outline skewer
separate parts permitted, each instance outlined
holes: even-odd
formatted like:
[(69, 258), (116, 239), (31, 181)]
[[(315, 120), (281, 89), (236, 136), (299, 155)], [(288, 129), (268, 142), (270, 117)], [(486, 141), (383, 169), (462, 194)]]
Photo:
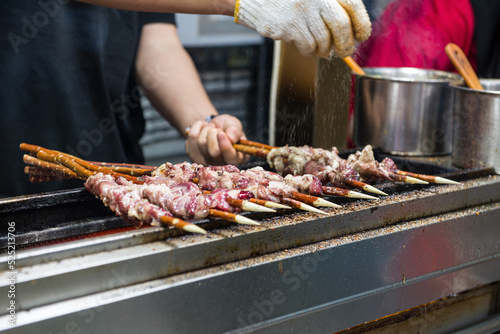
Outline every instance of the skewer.
[(319, 197), (309, 195), (300, 193), (298, 192), (293, 192), (292, 194), (292, 198), (306, 203), (317, 207), (320, 206), (330, 207), (335, 208), (341, 208), (341, 206), (331, 202), (325, 200)]
[(375, 194), (387, 196), (388, 194), (385, 193), (374, 187), (363, 182), (351, 179), (347, 179), (345, 180), (346, 184), (347, 184), (353, 187), (367, 191)]
[(259, 199), (251, 198), (253, 199), (249, 199), (249, 201), (255, 203), (269, 208), (282, 209), (292, 209), (290, 206), (281, 204), (282, 203), (276, 203), (276, 202)]
[[(61, 180), (60, 178), (58, 179), (52, 176), (34, 175), (29, 175), (29, 181), (32, 183), (34, 183), (48, 182), (52, 181)], [(63, 179), (72, 179), (68, 177)]]
[(137, 179), (137, 177), (113, 171), (112, 169), (106, 167), (98, 166), (92, 164), (82, 159), (66, 154), (57, 151), (53, 151), (55, 152), (63, 155), (68, 159), (73, 161), (87, 169), (94, 172), (102, 172), (102, 173), (111, 175), (116, 178), (121, 177), (123, 177), (128, 180), (134, 183), (138, 184), (142, 184), (143, 182)]
[[(26, 154), (23, 157), (23, 162), (27, 164), (32, 166), (36, 166), (38, 171), (44, 170), (46, 171), (50, 171), (52, 172), (57, 171), (63, 174), (67, 174), (69, 178), (70, 177), (78, 178), (78, 175), (70, 169), (66, 167), (53, 163), (41, 160), (30, 155)], [(36, 170), (34, 169), (30, 169), (28, 170), (33, 172)]]
[(166, 225), (174, 227), (189, 232), (194, 233), (207, 234), (207, 231), (200, 227), (196, 225), (177, 218), (167, 216), (163, 216), (160, 218), (160, 222)]
[(233, 144), (233, 147), (238, 151), (245, 153), (261, 158), (266, 158), (269, 152), (269, 150), (262, 148), (258, 148), (240, 144)]
[(428, 184), (428, 182), (427, 181), (412, 177), (412, 176), (407, 175), (403, 175), (395, 173), (391, 173), (390, 175), (394, 180), (411, 184)]
[[(143, 183), (140, 181), (136, 177), (125, 174), (118, 173), (113, 171), (108, 168), (94, 165), (84, 160), (68, 154), (57, 151), (46, 149), (39, 146), (23, 143), (20, 145), (20, 149), (31, 153), (35, 153), (37, 157), (42, 160), (60, 163), (71, 169), (78, 174), (80, 173), (76, 171), (84, 172), (77, 166), (83, 167), (87, 171), (96, 172), (100, 172), (111, 175), (116, 178), (121, 176), (128, 180), (138, 184)], [(87, 177), (93, 174), (84, 173), (82, 176)], [(39, 152), (41, 151), (45, 153), (41, 155), (45, 158), (39, 157)], [(53, 160), (46, 160), (51, 159)]]
[(125, 163), (121, 163), (111, 162), (113, 163), (107, 162), (93, 161), (89, 161), (87, 162), (91, 163), (95, 165), (98, 165), (106, 167), (122, 167), (129, 168), (137, 170), (153, 170), (157, 168), (158, 167), (152, 166), (139, 164)]
[(79, 178), (74, 172), (74, 176), (70, 176), (64, 173), (57, 170), (50, 170), (43, 168), (32, 166), (25, 166), (24, 171), (24, 173), (30, 176), (35, 176), (42, 177), (48, 180), (52, 180), (54, 181), (66, 179), (70, 179)]
[(317, 209), (314, 207), (291, 198), (282, 198), (281, 201), (294, 208), (306, 211), (323, 214), (327, 214), (324, 211)]
[(440, 184), (462, 184), (459, 182), (455, 181), (442, 177), (428, 175), (422, 174), (418, 174), (399, 170), (398, 169), (397, 174), (410, 176), (415, 178), (429, 182)]
[[(240, 209), (244, 211), (255, 212), (271, 212), (275, 213), (277, 211), (270, 207), (262, 204), (261, 202), (268, 202), (270, 201), (260, 200), (260, 202), (251, 201), (254, 199), (244, 200), (239, 200), (229, 197), (226, 200), (228, 204), (232, 206)], [(203, 194), (209, 194), (212, 192), (210, 191), (203, 191)]]
[(156, 169), (156, 167), (141, 165), (130, 164), (114, 163), (99, 162), (93, 161), (87, 161), (91, 164), (97, 166), (105, 167), (115, 172), (116, 172), (133, 176), (138, 176), (147, 175)]
[(346, 189), (335, 187), (327, 186), (323, 186), (322, 189), (324, 193), (324, 194), (331, 195), (346, 197), (354, 198), (369, 199), (380, 199), (377, 197), (371, 196), (366, 194)]
[(248, 140), (241, 139), (240, 138), (239, 143), (243, 145), (257, 147), (269, 150), (276, 148), (277, 147), (273, 146), (257, 142)]
[(37, 157), (42, 160), (49, 162), (60, 163), (67, 167), (80, 176), (87, 178), (94, 174), (94, 173), (85, 168), (73, 161), (69, 159), (61, 154), (54, 154), (49, 151), (49, 152), (40, 149), (37, 154)]
[[(86, 179), (85, 177), (77, 174), (70, 169), (62, 165), (55, 163), (48, 162), (26, 154), (23, 157), (23, 161), (31, 166), (26, 166), (24, 172), (31, 176), (44, 176), (46, 179), (46, 181), (59, 180), (62, 178), (61, 177), (70, 179), (72, 178), (84, 180)], [(42, 182), (40, 178), (29, 178), (36, 182)], [(49, 170), (51, 175), (47, 174)]]
[(224, 220), (230, 221), (241, 224), (254, 225), (260, 225), (260, 223), (256, 221), (246, 217), (239, 215), (227, 212), (214, 209), (210, 209), (209, 212), (209, 216), (220, 218)]
[[(77, 178), (84, 179), (78, 175), (68, 168), (58, 164), (54, 163), (47, 162), (39, 159), (33, 156), (25, 154), (23, 157), (23, 162), (32, 166), (36, 166), (36, 171), (41, 172), (42, 170), (61, 173), (61, 175), (67, 175), (68, 178)], [(34, 175), (35, 171), (35, 168), (29, 168), (27, 171), (25, 167), (25, 172), (25, 173), (29, 175)], [(43, 176), (49, 176), (48, 174)], [(58, 176), (57, 174), (53, 176)]]
[(275, 213), (276, 211), (274, 209), (259, 205), (260, 204), (249, 202), (251, 201), (243, 200), (239, 200), (228, 197), (226, 200), (230, 205), (236, 207), (240, 208), (245, 211), (260, 212), (270, 212)]

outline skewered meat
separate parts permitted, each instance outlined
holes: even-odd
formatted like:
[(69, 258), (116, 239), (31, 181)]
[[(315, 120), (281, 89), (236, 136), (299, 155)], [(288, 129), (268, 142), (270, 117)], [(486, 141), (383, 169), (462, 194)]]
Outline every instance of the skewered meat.
[(247, 190), (252, 192), (256, 198), (280, 202), (280, 197), (291, 197), (292, 193), (297, 191), (317, 196), (322, 194), (322, 185), (319, 179), (313, 175), (289, 176), (284, 177), (276, 173), (264, 170), (262, 167), (256, 167), (246, 170), (241, 171), (237, 167), (229, 165), (225, 166), (218, 166), (202, 167), (196, 164), (192, 164), (190, 168), (187, 162), (178, 165), (167, 164), (163, 165), (156, 170), (153, 175), (165, 177), (172, 177), (177, 181), (185, 182), (197, 178), (198, 185), (202, 190), (233, 189)]
[(349, 155), (347, 161), (360, 175), (360, 180), (364, 182), (372, 180), (387, 180), (398, 181), (396, 172), (399, 170), (393, 160), (389, 158), (385, 158), (381, 163), (375, 160), (375, 159), (371, 145), (366, 145), (362, 151), (357, 151), (356, 153)]
[(99, 173), (91, 177), (85, 182), (86, 189), (101, 199), (105, 205), (109, 207), (114, 212), (125, 220), (139, 228), (144, 223), (154, 225), (158, 224), (161, 216), (173, 216), (170, 212), (157, 206), (142, 198), (137, 188), (127, 187), (119, 184), (112, 176)]
[(227, 202), (227, 198), (242, 199), (248, 199), (254, 197), (251, 192), (243, 190), (228, 190), (220, 189), (215, 191), (210, 194), (203, 194), (196, 184), (188, 182), (176, 184), (171, 180), (167, 178), (159, 178), (147, 177), (144, 184), (135, 184), (123, 178), (118, 178), (115, 182), (113, 177), (99, 173), (88, 178), (85, 184), (87, 189), (101, 198), (103, 202), (119, 215), (127, 215), (130, 217), (137, 217), (136, 211), (130, 210), (131, 200), (146, 200), (153, 204), (162, 208), (177, 217), (188, 218), (203, 218), (209, 216), (209, 209), (216, 209), (233, 213), (236, 209)]
[(285, 146), (278, 148), (272, 149), (267, 156), (267, 160), (271, 167), (274, 167), (279, 174), (286, 175), (288, 174), (297, 175), (311, 174), (319, 178), (323, 184), (331, 183), (335, 186), (341, 187), (346, 186), (345, 181), (349, 179), (357, 180), (361, 177), (346, 160), (342, 159), (338, 156), (338, 152), (335, 147), (330, 151), (322, 149), (318, 149), (307, 146), (297, 147)]

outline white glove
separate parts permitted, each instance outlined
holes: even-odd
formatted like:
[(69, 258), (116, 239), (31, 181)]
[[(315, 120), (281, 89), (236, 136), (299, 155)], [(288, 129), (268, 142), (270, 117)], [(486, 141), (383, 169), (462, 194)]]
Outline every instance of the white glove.
[(235, 9), (235, 22), (255, 30), (263, 36), (294, 43), (301, 53), (305, 55), (314, 53), (322, 57), (329, 57), (332, 51), (336, 57), (346, 57), (354, 51), (355, 41), (361, 42), (367, 39), (371, 32), (371, 24), (365, 8), (361, 0), (236, 0)]

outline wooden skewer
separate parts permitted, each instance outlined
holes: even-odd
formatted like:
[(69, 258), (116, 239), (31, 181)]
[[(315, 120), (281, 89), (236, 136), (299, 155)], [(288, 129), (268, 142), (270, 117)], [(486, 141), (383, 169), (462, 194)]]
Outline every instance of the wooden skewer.
[(153, 170), (157, 168), (158, 167), (152, 166), (139, 164), (123, 163), (117, 163), (113, 162), (113, 163), (106, 162), (92, 161), (87, 161), (93, 164), (102, 166), (107, 167), (122, 167), (134, 169), (139, 170)]
[(160, 219), (161, 223), (170, 226), (187, 231), (188, 232), (194, 233), (207, 234), (207, 231), (200, 227), (194, 224), (190, 223), (178, 218), (166, 216), (162, 216)]
[[(60, 180), (62, 178), (56, 178), (53, 176), (34, 175), (29, 175), (29, 181), (32, 183), (34, 183), (48, 182)], [(67, 177), (63, 177), (62, 179), (67, 179), (71, 179), (73, 178)]]
[(341, 206), (331, 202), (325, 200), (319, 197), (309, 195), (300, 193), (298, 192), (293, 192), (292, 194), (292, 198), (317, 207), (320, 206), (330, 207), (335, 208), (341, 208)]
[(445, 178), (441, 177), (422, 174), (418, 174), (399, 170), (398, 169), (397, 174), (402, 175), (406, 175), (422, 180), (433, 183), (442, 184), (462, 184), (459, 182), (455, 181)]
[[(65, 175), (69, 178), (74, 178), (85, 179), (78, 175), (68, 168), (59, 164), (47, 162), (39, 159), (30, 155), (25, 154), (23, 157), (23, 161), (27, 164), (32, 166), (36, 166), (37, 170), (40, 172), (41, 170), (54, 172), (58, 172)], [(34, 175), (35, 170), (31, 168), (27, 169), (25, 167), (25, 173), (29, 175)], [(47, 176), (49, 175), (44, 175)]]
[(240, 200), (234, 199), (230, 197), (226, 199), (228, 203), (232, 206), (240, 208), (245, 211), (258, 212), (270, 212), (275, 213), (276, 211), (274, 209), (259, 205), (259, 204), (244, 200)]
[(91, 171), (97, 172), (101, 172), (101, 173), (110, 175), (116, 178), (121, 177), (122, 177), (134, 183), (138, 184), (142, 184), (144, 182), (137, 179), (139, 178), (130, 175), (117, 172), (114, 171), (106, 167), (98, 166), (92, 164), (82, 159), (56, 151), (53, 151), (64, 155), (67, 159), (71, 160), (84, 167)]
[(49, 162), (60, 163), (67, 167), (73, 171), (80, 176), (84, 177), (85, 179), (89, 177), (95, 173), (92, 172), (73, 161), (69, 159), (61, 154), (55, 154), (51, 152), (47, 152), (43, 150), (38, 150), (37, 157), (42, 160)]
[(263, 149), (270, 150), (276, 148), (278, 148), (277, 147), (261, 143), (258, 142), (241, 139), (239, 140), (239, 144), (240, 144), (248, 146), (263, 148)]
[[(108, 168), (94, 165), (84, 160), (68, 154), (62, 152), (46, 149), (39, 146), (22, 143), (20, 146), (21, 150), (27, 151), (31, 153), (36, 153), (37, 157), (43, 160), (48, 161), (45, 159), (40, 157), (39, 154), (40, 150), (43, 150), (44, 152), (43, 156), (48, 158), (47, 154), (56, 157), (55, 160), (50, 160), (53, 162), (57, 162), (62, 164), (79, 174), (74, 168), (77, 168), (76, 165), (83, 167), (86, 171), (99, 172), (110, 175), (116, 178), (121, 176), (130, 181), (139, 184), (144, 183), (136, 178), (136, 177), (125, 174), (118, 173), (113, 171)], [(90, 175), (81, 175), (87, 177)]]
[(428, 182), (408, 175), (403, 175), (395, 173), (391, 173), (390, 175), (393, 180), (407, 183), (412, 184), (428, 184)]
[(133, 176), (138, 176), (147, 175), (156, 169), (156, 167), (140, 165), (123, 164), (111, 163), (102, 162), (88, 161), (88, 163), (97, 166), (105, 167), (115, 172), (116, 172)]
[(354, 198), (369, 199), (379, 199), (379, 198), (362, 193), (346, 189), (335, 187), (327, 186), (323, 186), (322, 189), (324, 193), (324, 194), (331, 195)]
[[(244, 211), (255, 212), (276, 212), (276, 210), (275, 210), (270, 207), (266, 207), (265, 205), (261, 205), (261, 203), (253, 202), (250, 200), (239, 200), (229, 197), (225, 200), (229, 203), (228, 204), (232, 206), (240, 209)], [(202, 194), (209, 194), (212, 192), (207, 190), (206, 190), (202, 192), (204, 193)], [(265, 202), (267, 201), (262, 201)]]
[(66, 174), (56, 170), (50, 170), (38, 167), (32, 166), (25, 166), (24, 171), (24, 173), (30, 176), (37, 176), (42, 177), (46, 179), (46, 181), (52, 181), (65, 180), (79, 178), (75, 173), (76, 177), (70, 176)]
[(314, 207), (294, 199), (290, 198), (281, 198), (282, 202), (294, 208), (306, 211), (323, 214), (327, 214), (327, 213)]
[(381, 195), (387, 196), (388, 194), (385, 193), (374, 187), (363, 182), (351, 179), (347, 179), (346, 181), (345, 179), (346, 184), (359, 189), (365, 190), (365, 191)]
[(233, 147), (238, 151), (249, 154), (253, 156), (259, 157), (262, 158), (266, 158), (269, 152), (270, 151), (263, 148), (260, 148), (254, 147), (238, 144), (233, 144)]
[(241, 224), (254, 225), (260, 225), (260, 223), (256, 221), (243, 216), (227, 212), (214, 209), (209, 209), (209, 216), (223, 219), (224, 220), (230, 221)]
[(289, 206), (285, 205), (271, 201), (259, 199), (251, 198), (253, 199), (249, 199), (249, 201), (255, 203), (269, 208), (282, 209), (293, 209)]

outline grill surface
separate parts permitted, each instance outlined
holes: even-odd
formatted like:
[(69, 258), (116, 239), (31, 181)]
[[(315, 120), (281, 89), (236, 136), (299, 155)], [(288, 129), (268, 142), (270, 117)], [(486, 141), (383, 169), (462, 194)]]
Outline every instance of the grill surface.
[[(94, 233), (126, 228), (130, 225), (116, 216), (97, 199), (83, 188), (43, 194), (32, 195), (0, 200), (0, 214), (5, 230), (9, 221), (17, 222), (16, 227), (16, 241), (18, 248), (27, 248), (31, 246), (80, 237)], [(401, 170), (431, 175), (438, 175), (461, 181), (495, 174), (493, 169), (475, 169), (465, 170), (423, 162), (413, 161), (391, 156)], [(397, 183), (385, 182), (376, 184), (376, 187), (387, 193), (395, 195), (432, 186), (419, 186)], [(213, 228), (220, 225), (205, 219), (192, 222)], [(346, 198), (335, 198), (335, 202), (342, 205), (355, 200)], [(0, 239), (0, 250), (5, 250), (7, 243), (7, 237), (3, 235)], [(257, 219), (261, 217), (268, 217), (269, 214), (244, 213)], [(246, 168), (257, 166), (268, 167), (264, 162), (260, 161), (247, 166)], [(377, 160), (381, 161), (386, 156), (375, 151)], [(171, 236), (179, 235), (179, 231), (172, 230), (167, 234)], [(352, 152), (345, 152), (341, 155), (345, 157)], [(286, 215), (286, 211), (279, 214)]]
[[(218, 220), (196, 221), (209, 231), (207, 236), (187, 234), (181, 231), (152, 227), (88, 239), (19, 251), (16, 255), (17, 327), (8, 326), (6, 309), (0, 311), (0, 329), (10, 333), (62, 332), (69, 323), (85, 332), (109, 332), (136, 333), (147, 328), (148, 332), (214, 333), (247, 330), (270, 333), (299, 332), (334, 332), (405, 310), (428, 302), (500, 280), (500, 180), (491, 169), (460, 170), (432, 160), (424, 161), (394, 158), (400, 168), (415, 172), (439, 175), (462, 181), (464, 185), (407, 185), (380, 183), (375, 186), (391, 194), (376, 201), (335, 198), (342, 209), (325, 209), (326, 215), (298, 211), (251, 215), (262, 222), (261, 226), (241, 226)], [(0, 203), (3, 229), (7, 230), (7, 221), (16, 221), (16, 240), (24, 245), (78, 233), (114, 228), (125, 224), (83, 189), (4, 200)], [(6, 259), (1, 258), (0, 268), (0, 304), (5, 305), (9, 289)]]

